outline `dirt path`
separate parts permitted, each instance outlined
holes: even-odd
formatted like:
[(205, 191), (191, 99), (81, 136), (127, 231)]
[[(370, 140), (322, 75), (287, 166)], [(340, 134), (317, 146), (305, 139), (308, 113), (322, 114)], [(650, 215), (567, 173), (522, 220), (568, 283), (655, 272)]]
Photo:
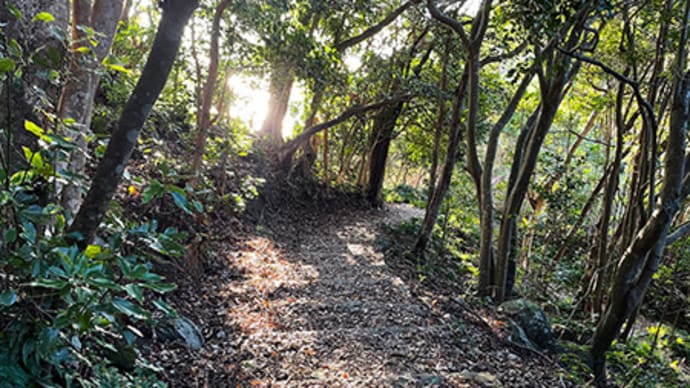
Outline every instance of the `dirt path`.
[(181, 295), (193, 300), (193, 294), (204, 295), (203, 300), (191, 302), (185, 312), (203, 326), (207, 342), (204, 351), (195, 353), (188, 350), (169, 355), (181, 365), (178, 376), (167, 375), (180, 385), (197, 386), (328, 387), (505, 386), (565, 386), (560, 378), (548, 375), (545, 368), (498, 345), (477, 326), (444, 311), (434, 295), (411, 289), (386, 263), (382, 254), (375, 250), (375, 241), (382, 224), (395, 225), (410, 218), (424, 216), (421, 210), (402, 205), (389, 205), (385, 210), (337, 209), (328, 213), (313, 212), (265, 217), (257, 228), (258, 233), (252, 234), (229, 250), (221, 262), (232, 265), (232, 270), (216, 266), (195, 289), (182, 290)]
[(310, 386), (315, 385), (337, 385), (358, 386), (391, 385), (444, 379), (448, 383), (461, 383), (452, 372), (463, 368), (454, 361), (460, 358), (453, 347), (443, 345), (453, 342), (454, 331), (449, 324), (438, 319), (412, 295), (404, 283), (388, 269), (381, 254), (374, 249), (376, 223), (398, 223), (411, 215), (419, 215), (408, 208), (393, 205), (387, 211), (332, 215), (329, 219), (317, 220), (310, 234), (298, 229), (295, 234), (279, 236), (288, 243), (275, 246), (266, 238), (257, 238), (249, 243), (253, 251), (240, 253), (236, 264), (246, 272), (246, 278), (236, 285), (235, 294), (256, 295), (248, 304), (238, 305), (231, 315), (234, 323), (249, 333), (243, 350), (252, 356), (242, 362), (242, 371), (256, 385)]

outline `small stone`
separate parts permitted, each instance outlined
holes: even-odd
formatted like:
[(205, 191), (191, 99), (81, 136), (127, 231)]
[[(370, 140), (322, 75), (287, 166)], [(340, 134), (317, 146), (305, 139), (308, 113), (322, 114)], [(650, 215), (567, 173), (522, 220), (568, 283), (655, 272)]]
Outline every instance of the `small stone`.
[(226, 338), (226, 334), (225, 332), (221, 330), (222, 331), (217, 332), (216, 334), (216, 338), (218, 339), (222, 339)]
[(484, 386), (491, 387), (496, 387), (500, 386), (498, 379), (493, 375), (487, 372), (478, 372), (474, 377), (474, 381)]

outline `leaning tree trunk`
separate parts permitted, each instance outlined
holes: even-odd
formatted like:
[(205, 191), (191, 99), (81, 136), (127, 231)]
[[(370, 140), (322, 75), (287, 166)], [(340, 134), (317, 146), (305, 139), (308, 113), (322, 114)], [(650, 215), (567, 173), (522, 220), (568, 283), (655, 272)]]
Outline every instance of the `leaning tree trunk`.
[[(97, 0), (93, 3), (89, 0), (72, 0), (71, 48), (72, 56), (70, 67), (71, 73), (63, 87), (59, 110), (60, 120), (72, 119), (73, 123), (66, 127), (65, 133), (78, 146), (67, 162), (57, 162), (59, 166), (74, 176), (83, 175), (88, 152), (86, 138), (89, 134), (93, 110), (94, 99), (100, 78), (99, 66), (110, 50), (123, 8), (123, 0)], [(72, 181), (61, 189), (61, 204), (72, 215), (76, 214), (82, 198), (81, 183)], [(90, 28), (96, 33), (92, 36), (88, 36), (84, 28)], [(91, 39), (97, 40), (97, 46), (92, 46)]]
[(690, 1), (686, 1), (675, 67), (670, 74), (674, 74), (673, 97), (670, 118), (663, 177), (663, 188), (657, 205), (651, 216), (629, 245), (618, 264), (609, 295), (609, 302), (605, 313), (599, 323), (592, 339), (591, 356), (596, 385), (600, 387), (606, 386), (605, 362), (605, 354), (626, 320), (631, 317), (641, 304), (647, 289), (658, 268), (660, 259), (666, 244), (669, 229), (674, 217), (681, 206), (682, 196), (686, 192), (683, 188), (686, 160), (685, 154), (686, 140), (690, 118), (690, 71), (686, 70), (687, 53), (686, 46), (688, 41), (690, 14)]
[(83, 203), (68, 231), (80, 235), (80, 245), (86, 245), (91, 241), (99, 225), (118, 186), (145, 121), (164, 86), (171, 70), (181, 42), (181, 38), (186, 24), (198, 5), (198, 0), (167, 0), (161, 4), (163, 12), (157, 33), (149, 56), (140, 78), (123, 110), (118, 125), (113, 134)]

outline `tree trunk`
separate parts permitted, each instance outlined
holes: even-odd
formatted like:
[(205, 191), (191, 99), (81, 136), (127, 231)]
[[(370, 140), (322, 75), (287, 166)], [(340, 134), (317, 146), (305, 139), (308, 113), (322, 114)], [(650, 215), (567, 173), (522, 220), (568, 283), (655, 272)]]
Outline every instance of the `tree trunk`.
[(443, 201), (450, 185), (457, 157), (458, 147), (461, 136), (460, 117), (463, 109), (467, 86), (468, 70), (467, 65), (456, 91), (453, 105), (452, 116), (449, 128), (449, 135), (445, 160), (444, 165), (433, 195), (429, 197), (424, 219), (421, 226), (413, 251), (414, 255), (418, 257), (424, 256), (425, 251), (438, 216)]
[[(447, 77), (451, 45), (451, 35), (449, 32), (445, 41), (445, 47), (442, 58), (442, 69), (439, 83), (438, 114), (437, 119), (435, 124), (434, 141), (431, 158), (431, 163), (429, 171), (429, 184), (427, 192), (428, 199), (433, 195), (436, 184), (437, 178), (438, 163), (442, 137), (443, 127), (446, 120), (446, 115), (447, 105), (445, 93), (448, 86)], [(427, 204), (432, 203), (428, 200)]]
[(283, 144), (282, 129), (284, 119), (286, 114), (294, 80), (294, 76), (288, 65), (280, 65), (274, 68), (271, 78), (269, 90), (270, 90), (270, 97), (267, 115), (263, 123), (259, 134), (267, 141), (270, 146), (279, 146)]
[[(70, 67), (71, 73), (63, 88), (58, 111), (61, 120), (72, 119), (73, 123), (66, 127), (65, 134), (78, 146), (68, 161), (58, 163), (59, 168), (63, 169), (72, 176), (81, 176), (84, 172), (88, 150), (86, 138), (89, 134), (93, 110), (94, 99), (100, 78), (98, 71), (101, 63), (110, 50), (116, 31), (119, 18), (122, 12), (123, 0), (97, 0), (92, 4), (90, 0), (72, 0), (71, 50), (72, 56)], [(77, 213), (82, 197), (82, 185), (78, 182), (69, 182), (61, 191), (61, 202), (66, 211), (73, 215)], [(93, 29), (95, 33), (92, 37), (86, 34), (84, 27)], [(99, 42), (94, 48), (90, 43), (91, 38)]]
[(371, 144), (371, 153), (369, 159), (369, 180), (367, 190), (367, 199), (375, 206), (380, 206), (382, 202), (381, 194), (385, 177), (385, 169), (390, 145), (397, 120), (403, 108), (404, 102), (399, 102), (382, 108), (374, 120), (374, 125)]
[(70, 234), (76, 234), (81, 246), (88, 244), (93, 238), (98, 227), (102, 220), (121, 179), (144, 123), (152, 109), (165, 84), (172, 67), (179, 48), (184, 27), (198, 5), (197, 0), (166, 0), (162, 5), (162, 16), (151, 51), (140, 78), (123, 110), (119, 123), (113, 134), (83, 203), (69, 229)]
[(218, 75), (219, 59), (219, 51), (220, 23), (224, 12), (233, 0), (222, 0), (217, 6), (214, 13), (212, 24), (209, 60), (209, 65), (207, 77), (203, 90), (201, 108), (197, 115), (197, 130), (192, 165), (194, 180), (200, 172), (208, 134), (208, 129), (211, 120), (210, 113), (214, 95)]
[(670, 227), (683, 199), (681, 195), (687, 161), (685, 155), (686, 139), (690, 117), (690, 72), (686, 70), (687, 49), (690, 15), (690, 1), (686, 1), (682, 21), (675, 66), (670, 73), (674, 75), (672, 93), (673, 97), (670, 118), (663, 177), (663, 186), (659, 201), (651, 216), (637, 234), (619, 261), (609, 295), (609, 302), (605, 313), (602, 317), (593, 336), (591, 352), (596, 385), (602, 387), (606, 386), (605, 362), (605, 354), (626, 320), (632, 315), (641, 304), (645, 293), (658, 267), (660, 258), (663, 252)]
[[(15, 39), (25, 54), (33, 54), (33, 61), (29, 61), (18, 79), (8, 76), (1, 86), (0, 94), (5, 100), (0, 108), (0, 126), (9, 130), (0, 132), (4, 167), (11, 173), (27, 168), (28, 164), (24, 157), (23, 146), (33, 150), (37, 149), (37, 138), (23, 128), (26, 119), (48, 128), (52, 125), (41, 112), (54, 112), (56, 108), (49, 103), (57, 100), (60, 92), (44, 77), (38, 76), (47, 69), (61, 70), (64, 51), (63, 42), (55, 38), (50, 29), (54, 28), (60, 31), (66, 31), (68, 27), (70, 6), (67, 0), (54, 1), (44, 0), (3, 0), (0, 9), (0, 21), (4, 26), (3, 31), (5, 40)], [(50, 12), (56, 19), (50, 23), (32, 20), (40, 12)], [(18, 8), (23, 16), (19, 21), (9, 12), (8, 3)], [(52, 60), (51, 51), (59, 53), (58, 63)]]
[(494, 224), (493, 195), (493, 170), (500, 134), (513, 116), (535, 73), (531, 72), (524, 77), (498, 121), (494, 125), (490, 133), (484, 160), (484, 167), (481, 173), (480, 189), (477, 194), (480, 199), (480, 223), (481, 231), (480, 242), (479, 289), (481, 294), (490, 295), (491, 288), (494, 281), (493, 276), (495, 269), (493, 246)]

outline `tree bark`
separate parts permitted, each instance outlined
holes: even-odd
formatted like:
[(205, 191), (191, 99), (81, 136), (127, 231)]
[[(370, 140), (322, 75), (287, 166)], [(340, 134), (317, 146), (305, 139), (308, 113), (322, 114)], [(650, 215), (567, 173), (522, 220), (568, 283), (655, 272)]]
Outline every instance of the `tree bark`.
[[(0, 94), (4, 100), (0, 109), (0, 126), (9, 130), (0, 132), (0, 140), (5, 167), (11, 173), (27, 168), (28, 164), (24, 157), (23, 146), (33, 150), (37, 149), (37, 138), (23, 128), (26, 119), (48, 128), (53, 125), (44, 116), (42, 112), (55, 112), (55, 107), (50, 103), (57, 100), (60, 93), (47, 78), (39, 76), (47, 68), (59, 71), (63, 66), (64, 52), (64, 44), (51, 33), (51, 29), (66, 31), (69, 24), (70, 5), (68, 0), (53, 1), (45, 0), (3, 0), (0, 9), (0, 21), (4, 26), (3, 31), (5, 40), (15, 39), (26, 55), (31, 54), (33, 61), (28, 61), (19, 79), (8, 77), (5, 82), (0, 83)], [(55, 20), (49, 23), (31, 20), (40, 12), (47, 12), (54, 16)], [(8, 4), (15, 5), (23, 15), (18, 21), (9, 11)], [(59, 53), (59, 62), (54, 62), (49, 52)]]
[[(122, 13), (123, 0), (95, 0), (93, 4), (88, 0), (72, 0), (71, 50), (72, 56), (70, 66), (71, 73), (63, 88), (58, 111), (61, 120), (72, 119), (73, 123), (65, 128), (65, 134), (78, 146), (68, 161), (58, 163), (59, 168), (63, 168), (71, 176), (83, 176), (86, 163), (88, 150), (86, 138), (90, 133), (90, 129), (95, 95), (100, 79), (98, 72), (101, 63), (109, 52), (115, 35), (119, 18)], [(61, 189), (61, 202), (66, 211), (73, 215), (77, 212), (82, 199), (82, 184), (72, 181)], [(89, 37), (85, 32), (84, 27), (93, 29), (94, 35)], [(98, 42), (94, 48), (91, 43), (92, 38)]]
[(279, 146), (283, 144), (282, 128), (284, 119), (286, 114), (294, 80), (294, 76), (289, 66), (285, 65), (278, 65), (274, 70), (272, 74), (269, 88), (270, 94), (268, 112), (261, 129), (259, 133), (271, 146)]
[(385, 176), (385, 169), (390, 145), (397, 120), (403, 108), (404, 102), (399, 102), (383, 108), (375, 117), (371, 143), (371, 152), (369, 158), (369, 181), (367, 189), (367, 199), (375, 206), (380, 206), (382, 203), (381, 193)]
[(449, 127), (449, 135), (446, 154), (446, 158), (435, 190), (433, 195), (429, 197), (424, 219), (421, 225), (419, 234), (412, 252), (418, 257), (423, 256), (429, 241), (442, 204), (451, 182), (457, 157), (458, 147), (461, 136), (460, 118), (464, 107), (464, 100), (466, 96), (468, 72), (467, 65), (459, 84), (456, 89), (453, 105), (451, 121)]
[(210, 113), (214, 95), (218, 75), (219, 59), (219, 49), (220, 27), (221, 20), (224, 12), (233, 0), (222, 0), (215, 9), (212, 23), (208, 75), (203, 90), (201, 108), (197, 115), (197, 131), (195, 141), (195, 147), (192, 164), (194, 180), (200, 172), (208, 134), (208, 130), (211, 120)]
[(162, 5), (162, 16), (151, 51), (140, 78), (123, 110), (118, 125), (113, 134), (83, 203), (69, 229), (69, 233), (75, 236), (81, 246), (88, 244), (93, 238), (98, 227), (118, 186), (145, 121), (152, 109), (165, 84), (172, 67), (180, 45), (183, 31), (187, 22), (198, 5), (198, 0), (166, 0)]
[(493, 246), (494, 224), (493, 197), (493, 170), (500, 134), (513, 116), (535, 73), (530, 71), (523, 79), (514, 94), (498, 121), (494, 125), (490, 133), (484, 160), (484, 167), (481, 173), (480, 187), (477, 194), (480, 199), (480, 222), (481, 232), (480, 241), (479, 284), (480, 293), (484, 295), (490, 295), (491, 288), (494, 281), (493, 276), (495, 268)]
[(683, 15), (675, 65), (671, 72), (674, 76), (672, 92), (673, 97), (670, 118), (663, 178), (663, 185), (659, 201), (651, 216), (635, 237), (619, 261), (609, 295), (609, 302), (605, 313), (597, 326), (592, 341), (591, 353), (596, 386), (606, 387), (605, 354), (626, 320), (632, 315), (641, 304), (645, 293), (657, 268), (665, 246), (670, 226), (683, 198), (681, 197), (687, 160), (685, 155), (686, 139), (690, 117), (690, 73), (686, 68), (690, 12), (690, 1), (686, 1)]

